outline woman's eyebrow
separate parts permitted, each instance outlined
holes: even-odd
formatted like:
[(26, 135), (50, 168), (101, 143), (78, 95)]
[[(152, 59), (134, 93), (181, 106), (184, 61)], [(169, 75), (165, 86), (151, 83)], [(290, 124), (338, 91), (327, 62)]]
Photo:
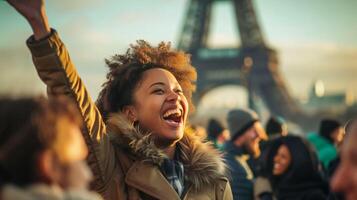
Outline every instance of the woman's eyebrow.
[(165, 83), (161, 82), (156, 82), (152, 84), (148, 87), (150, 88), (154, 86), (159, 85), (165, 86)]

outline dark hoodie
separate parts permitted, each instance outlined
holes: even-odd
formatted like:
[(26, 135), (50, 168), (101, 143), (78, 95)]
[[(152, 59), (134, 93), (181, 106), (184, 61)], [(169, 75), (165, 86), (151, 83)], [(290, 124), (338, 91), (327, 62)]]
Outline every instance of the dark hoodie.
[[(274, 140), (267, 154), (267, 162), (265, 168), (265, 173), (269, 180), (272, 186), (274, 194), (278, 200), (283, 200), (287, 199), (292, 200), (319, 200), (326, 199), (328, 192), (328, 184), (322, 177), (319, 171), (317, 157), (307, 141), (297, 136), (286, 136)], [(272, 174), (274, 163), (273, 161), (278, 149), (284, 143), (288, 148), (292, 157), (291, 163), (287, 172), (280, 176), (276, 176)]]

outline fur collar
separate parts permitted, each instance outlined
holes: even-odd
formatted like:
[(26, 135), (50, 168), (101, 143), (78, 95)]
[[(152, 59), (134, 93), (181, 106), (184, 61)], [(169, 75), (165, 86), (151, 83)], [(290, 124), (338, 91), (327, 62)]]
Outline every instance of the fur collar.
[[(195, 191), (198, 191), (206, 186), (215, 184), (218, 178), (225, 176), (226, 170), (226, 166), (223, 161), (221, 153), (213, 147), (210, 143), (202, 142), (200, 138), (192, 133), (186, 131), (184, 137), (178, 142), (178, 146), (180, 149), (179, 157), (185, 168), (185, 180), (192, 186)], [(141, 160), (150, 162), (156, 165), (160, 165), (166, 156), (161, 150), (156, 147), (150, 135), (144, 133), (134, 126), (121, 114), (113, 114), (109, 119), (107, 124), (112, 143), (131, 155), (137, 160)]]

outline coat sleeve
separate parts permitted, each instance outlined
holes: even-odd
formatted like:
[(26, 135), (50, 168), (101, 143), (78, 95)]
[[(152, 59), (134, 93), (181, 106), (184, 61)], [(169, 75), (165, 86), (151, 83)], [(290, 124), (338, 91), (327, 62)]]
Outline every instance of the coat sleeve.
[(99, 192), (102, 193), (115, 170), (115, 155), (108, 137), (106, 134), (106, 128), (99, 111), (93, 102), (83, 82), (79, 76), (65, 46), (60, 39), (56, 31), (52, 30), (50, 36), (39, 41), (35, 41), (32, 35), (27, 41), (27, 44), (31, 52), (33, 61), (35, 65), (38, 74), (41, 79), (47, 86), (47, 92), (49, 97), (60, 95), (64, 95), (72, 99), (79, 110), (84, 123), (82, 130), (82, 133), (89, 150), (89, 154), (87, 160), (95, 178), (92, 187)]

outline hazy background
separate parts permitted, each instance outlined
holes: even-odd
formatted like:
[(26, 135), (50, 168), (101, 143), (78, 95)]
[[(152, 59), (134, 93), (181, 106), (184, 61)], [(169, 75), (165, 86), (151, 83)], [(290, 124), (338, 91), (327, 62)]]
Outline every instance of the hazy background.
[[(298, 98), (306, 97), (313, 81), (318, 79), (324, 81), (327, 92), (353, 90), (357, 95), (357, 0), (307, 0), (295, 1), (273, 0), (255, 0), (254, 4), (263, 33), (268, 44), (278, 51), (281, 69), (293, 95)], [(106, 71), (103, 59), (117, 53), (124, 53), (129, 44), (138, 39), (144, 39), (154, 44), (160, 41), (170, 41), (176, 46), (184, 17), (187, 0), (93, 0), (64, 0), (58, 1), (52, 0), (47, 2), (47, 7), (50, 24), (57, 30), (70, 51), (71, 57), (77, 66), (78, 70), (94, 99), (96, 99), (101, 84), (104, 80)], [(32, 31), (23, 18), (18, 14), (4, 1), (0, 1), (0, 94), (20, 95), (45, 93), (45, 88), (37, 76), (33, 66), (29, 52), (25, 45), (25, 41)], [(214, 15), (212, 31), (210, 42), (210, 46), (232, 46), (239, 44), (232, 11), (227, 3), (219, 3), (213, 11)]]

